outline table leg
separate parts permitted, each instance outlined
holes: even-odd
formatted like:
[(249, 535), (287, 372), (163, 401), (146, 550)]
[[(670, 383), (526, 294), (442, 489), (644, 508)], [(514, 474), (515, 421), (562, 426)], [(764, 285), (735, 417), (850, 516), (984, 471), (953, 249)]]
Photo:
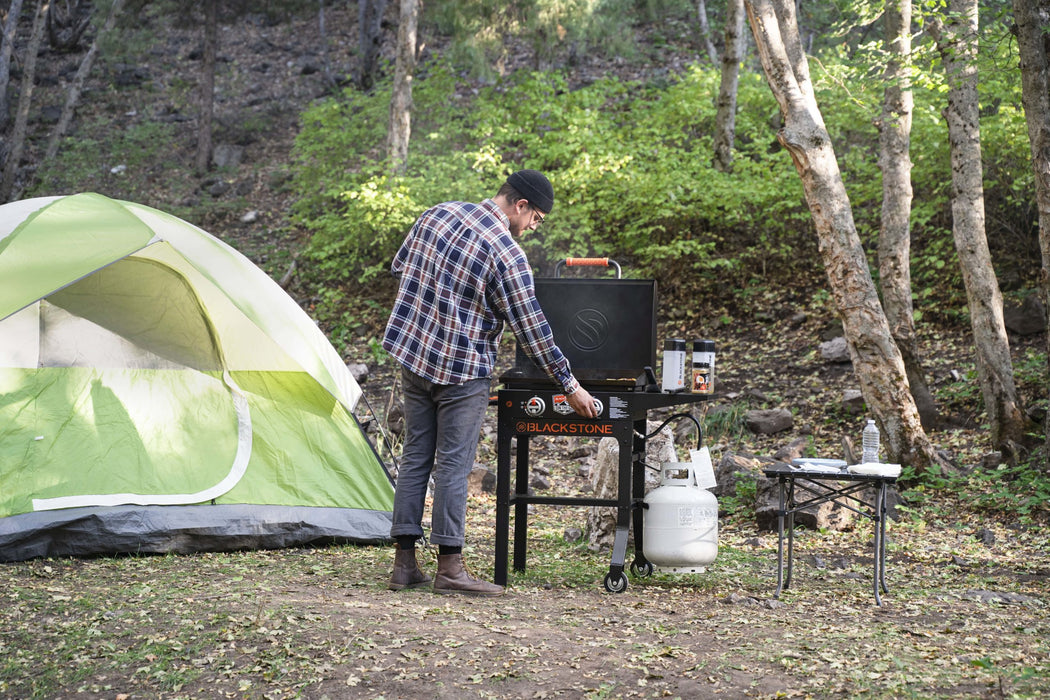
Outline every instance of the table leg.
[(777, 560), (777, 587), (774, 593), (774, 599), (778, 598), (783, 589), (783, 548), (785, 509), (785, 477), (779, 477), (779, 505), (777, 517), (778, 537)]
[(881, 534), (880, 537), (880, 582), (883, 592), (890, 592), (885, 582), (886, 568), (885, 560), (886, 554), (886, 540), (885, 531), (887, 516), (887, 486), (885, 482), (881, 482), (880, 486), (878, 499), (879, 503), (880, 525)]
[(793, 568), (794, 522), (795, 500), (794, 491), (795, 483), (793, 478), (788, 481), (787, 507), (788, 511), (787, 518), (787, 538), (788, 536), (786, 574), (784, 588), (790, 588)]

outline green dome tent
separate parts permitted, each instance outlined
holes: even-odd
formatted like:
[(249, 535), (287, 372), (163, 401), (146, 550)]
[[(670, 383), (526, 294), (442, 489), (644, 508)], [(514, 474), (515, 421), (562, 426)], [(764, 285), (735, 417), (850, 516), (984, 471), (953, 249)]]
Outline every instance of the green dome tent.
[(388, 542), (393, 492), (390, 476), (352, 412), (361, 390), (343, 362), (313, 321), (276, 283), (241, 254), (199, 228), (153, 208), (91, 194), (25, 200), (0, 206), (0, 562), (47, 556), (175, 552), (283, 547), (325, 542)]

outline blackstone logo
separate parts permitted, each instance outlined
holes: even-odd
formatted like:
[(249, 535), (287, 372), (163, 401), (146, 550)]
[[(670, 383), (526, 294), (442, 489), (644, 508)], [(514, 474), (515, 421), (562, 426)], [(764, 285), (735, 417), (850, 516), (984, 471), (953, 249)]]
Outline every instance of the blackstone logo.
[(584, 435), (597, 435), (602, 436), (613, 435), (613, 424), (604, 423), (568, 423), (557, 421), (518, 421), (515, 425), (515, 433), (520, 434), (527, 434)]
[(606, 316), (596, 309), (589, 308), (579, 311), (574, 317), (569, 333), (569, 337), (574, 346), (584, 351), (594, 351), (601, 347), (607, 339), (609, 334), (609, 322)]

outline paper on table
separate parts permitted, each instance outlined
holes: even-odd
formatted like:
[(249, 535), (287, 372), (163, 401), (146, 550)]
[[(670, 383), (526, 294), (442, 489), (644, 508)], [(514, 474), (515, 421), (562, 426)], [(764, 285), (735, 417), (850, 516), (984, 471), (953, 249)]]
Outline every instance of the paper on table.
[(863, 463), (859, 464), (851, 465), (846, 469), (851, 473), (865, 475), (870, 475), (896, 477), (900, 475), (901, 471), (901, 464), (873, 463)]

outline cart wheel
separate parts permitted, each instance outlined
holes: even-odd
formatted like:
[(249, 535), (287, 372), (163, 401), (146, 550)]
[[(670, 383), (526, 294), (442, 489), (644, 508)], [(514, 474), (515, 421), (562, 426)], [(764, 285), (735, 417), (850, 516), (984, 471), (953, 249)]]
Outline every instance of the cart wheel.
[(651, 562), (647, 561), (640, 565), (637, 562), (632, 562), (630, 569), (633, 576), (643, 578), (647, 577), (653, 574), (654, 568)]
[(607, 591), (614, 593), (620, 593), (626, 590), (628, 583), (626, 575), (622, 571), (614, 575), (612, 572), (606, 574), (604, 581), (604, 586)]

